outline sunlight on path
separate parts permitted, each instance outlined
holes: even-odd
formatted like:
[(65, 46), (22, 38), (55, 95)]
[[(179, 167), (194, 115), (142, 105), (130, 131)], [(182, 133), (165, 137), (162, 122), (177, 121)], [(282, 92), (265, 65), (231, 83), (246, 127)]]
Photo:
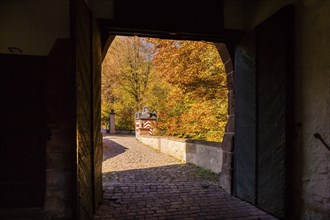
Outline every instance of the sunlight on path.
[(103, 188), (103, 199), (102, 203), (94, 217), (94, 220), (110, 220), (139, 219), (158, 220), (162, 219), (195, 220), (204, 220), (208, 219), (221, 220), (247, 219), (272, 220), (277, 219), (245, 202), (228, 194), (220, 186), (219, 181), (219, 175), (205, 175), (207, 172), (193, 164), (182, 163), (173, 158), (160, 153), (138, 142), (134, 136), (126, 136), (112, 135), (104, 137)]
[(178, 164), (182, 164), (181, 162), (171, 157), (162, 154), (140, 143), (132, 136), (107, 136), (103, 139), (104, 145), (104, 152), (109, 152), (108, 154), (106, 153), (103, 158), (104, 160), (102, 168), (103, 173), (113, 171), (118, 171), (147, 168), (163, 166)]

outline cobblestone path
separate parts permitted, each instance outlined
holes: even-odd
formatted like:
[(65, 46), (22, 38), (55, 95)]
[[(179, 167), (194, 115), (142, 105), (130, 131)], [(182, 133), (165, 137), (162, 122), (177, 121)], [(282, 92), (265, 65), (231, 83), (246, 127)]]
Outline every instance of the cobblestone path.
[(218, 176), (191, 164), (184, 164), (171, 157), (169, 157), (151, 149), (137, 141), (134, 136), (104, 136), (103, 186), (104, 192), (103, 201), (94, 218), (96, 220), (105, 220), (116, 219), (120, 220), (131, 219), (147, 219), (151, 220), (162, 219), (177, 219), (181, 220), (204, 219), (230, 220), (239, 219), (277, 219), (250, 205), (228, 194), (222, 190), (217, 182)]

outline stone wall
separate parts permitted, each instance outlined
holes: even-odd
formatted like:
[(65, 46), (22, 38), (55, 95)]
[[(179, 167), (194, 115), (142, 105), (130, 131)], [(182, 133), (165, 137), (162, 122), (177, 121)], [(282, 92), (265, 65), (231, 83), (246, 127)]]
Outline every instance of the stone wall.
[(116, 134), (121, 134), (134, 135), (135, 134), (135, 130), (126, 130), (116, 129)]
[(76, 76), (76, 91), (77, 107), (76, 111), (77, 127), (77, 141), (78, 163), (78, 189), (79, 197), (78, 201), (79, 209), (79, 214), (80, 219), (91, 219), (102, 199), (102, 140), (100, 114), (101, 110), (101, 75), (102, 53), (101, 37), (99, 28), (89, 8), (83, 0), (75, 0), (75, 6), (76, 6), (74, 15), (75, 23), (75, 27)]
[(74, 19), (74, 28), (76, 75), (76, 123), (78, 163), (77, 173), (78, 183), (78, 197), (79, 215), (80, 219), (91, 219), (94, 211), (94, 178), (93, 180), (94, 172), (93, 167), (94, 163), (93, 152), (93, 112), (92, 105), (93, 101), (92, 66), (92, 34), (91, 13), (85, 2), (81, 0), (75, 0), (75, 10), (73, 15)]
[[(39, 118), (44, 118), (45, 115), (41, 115), (39, 111), (43, 111), (46, 113), (45, 122), (47, 127), (45, 127), (37, 133), (32, 127), (37, 123), (30, 113), (26, 116), (34, 121), (23, 123), (24, 127), (22, 127), (22, 120), (20, 126), (14, 126), (17, 131), (29, 134), (38, 135), (39, 138), (43, 138), (46, 143), (38, 141), (42, 144), (42, 149), (28, 149), (34, 155), (42, 154), (46, 161), (44, 166), (39, 165), (32, 171), (38, 175), (40, 168), (45, 174), (44, 178), (45, 184), (45, 192), (41, 195), (44, 197), (43, 202), (38, 208), (28, 208), (32, 206), (16, 209), (0, 210), (0, 219), (31, 219), (35, 220), (48, 219), (62, 219), (64, 220), (75, 219), (76, 207), (76, 162), (75, 157), (76, 153), (75, 130), (75, 87), (75, 75), (73, 71), (72, 58), (72, 47), (68, 38), (57, 39), (46, 59), (45, 66), (40, 67), (40, 71), (44, 72), (44, 78), (46, 81), (41, 82), (40, 75), (38, 78), (30, 77), (31, 80), (36, 81), (44, 87), (46, 91), (39, 95), (44, 96), (45, 100), (38, 100), (36, 95), (34, 106), (41, 109), (35, 112)], [(17, 139), (18, 132), (14, 132), (10, 130), (19, 142), (20, 145), (26, 148), (30, 146), (21, 143), (27, 140), (23, 134)], [(35, 187), (28, 188), (21, 184), (21, 189), (12, 189), (13, 196), (21, 190), (28, 192)], [(21, 151), (21, 156), (26, 158), (22, 161), (33, 164), (38, 161), (26, 162), (31, 156)], [(39, 197), (39, 193), (30, 195), (26, 200), (30, 201), (36, 200), (31, 197)], [(47, 105), (42, 107), (37, 103), (44, 103)], [(29, 85), (26, 81), (20, 81), (24, 84)], [(22, 74), (28, 74), (27, 70)], [(26, 167), (32, 166), (25, 164)], [(13, 88), (19, 84), (16, 83)], [(21, 202), (16, 201), (18, 205)], [(22, 172), (26, 175), (28, 173)], [(27, 59), (26, 61), (32, 62)]]
[(44, 208), (48, 219), (54, 219), (58, 218), (65, 219), (72, 219), (76, 207), (72, 204), (75, 204), (76, 198), (75, 194), (76, 190), (75, 182), (76, 166), (74, 159), (76, 154), (75, 149), (75, 103), (74, 101), (75, 75), (72, 71), (71, 54), (71, 47), (69, 39), (58, 39), (54, 45), (48, 57), (48, 76), (47, 97), (48, 115), (47, 126), (49, 130), (49, 138), (47, 144), (46, 158), (47, 162), (46, 169), (46, 191)]
[(183, 162), (195, 164), (201, 167), (212, 171), (219, 174), (222, 172), (223, 156), (222, 143), (202, 141), (195, 141), (177, 138), (154, 136), (145, 135), (143, 136), (137, 136), (137, 139), (144, 144), (162, 153), (173, 157)]
[(187, 144), (186, 148), (187, 152), (186, 157), (187, 162), (192, 163), (204, 168), (211, 170), (216, 173), (221, 173), (223, 170), (223, 157), (224, 153), (222, 147), (222, 143), (211, 142), (201, 141), (188, 141)]
[(186, 143), (184, 139), (183, 140), (171, 138), (164, 138), (160, 137), (160, 142), (159, 148), (160, 152), (174, 157), (178, 159), (183, 162), (191, 162), (187, 160), (186, 154), (187, 155)]
[(234, 69), (232, 59), (232, 55), (229, 47), (222, 43), (215, 43), (215, 45), (225, 66), (228, 94), (227, 92), (228, 100), (228, 119), (226, 125), (222, 143), (223, 155), (223, 160), (222, 171), (220, 175), (220, 182), (223, 187), (228, 193), (232, 193), (233, 166), (233, 150), (234, 146), (235, 124), (235, 101), (234, 78)]
[(93, 24), (93, 148), (94, 156), (93, 154), (94, 160), (94, 188), (95, 210), (100, 203), (102, 199), (102, 172), (103, 150), (103, 146), (101, 130), (101, 93), (101, 69), (102, 59), (101, 40), (100, 31), (98, 25), (94, 19)]

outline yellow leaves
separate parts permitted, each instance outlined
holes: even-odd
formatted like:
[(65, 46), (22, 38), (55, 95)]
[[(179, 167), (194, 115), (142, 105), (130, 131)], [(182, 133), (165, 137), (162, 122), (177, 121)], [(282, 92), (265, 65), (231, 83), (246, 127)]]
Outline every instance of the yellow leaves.
[[(185, 122), (183, 126), (186, 130), (190, 137), (194, 139), (202, 139), (210, 141), (221, 141), (224, 130), (224, 125), (223, 121), (219, 120), (216, 116), (224, 110), (226, 111), (228, 109), (221, 109), (210, 100), (205, 100), (207, 101), (195, 102), (192, 104), (190, 109), (182, 116), (182, 121)], [(217, 136), (214, 135), (217, 134)]]
[(157, 111), (158, 119), (158, 134), (168, 135), (213, 141), (221, 141), (227, 117), (227, 94), (225, 69), (217, 50), (212, 43), (197, 41), (184, 41), (164, 40), (145, 38), (116, 37), (111, 46), (103, 64), (102, 95), (103, 108), (105, 113), (107, 108), (114, 108), (117, 113), (117, 125), (130, 127), (131, 120), (130, 115), (135, 110), (140, 110), (143, 105), (148, 105), (152, 111)]
[[(204, 80), (210, 76), (218, 76), (224, 73), (223, 65), (219, 55), (214, 45), (205, 42), (191, 41), (183, 41), (161, 40), (158, 45), (158, 49), (155, 55), (154, 62), (155, 68), (160, 72), (162, 77), (169, 83), (175, 85), (188, 87), (190, 85), (195, 85), (196, 83), (203, 83)], [(179, 42), (180, 47), (176, 47), (177, 43), (175, 42)]]
[(213, 44), (207, 42), (187, 41), (157, 40), (152, 41), (157, 44), (157, 49), (154, 59), (154, 66), (162, 80), (162, 84), (167, 84), (168, 92), (166, 100), (160, 100), (166, 103), (159, 111), (159, 126), (166, 135), (173, 135), (181, 137), (186, 137), (194, 139), (202, 139), (212, 141), (221, 141), (226, 121), (227, 110), (226, 79), (224, 67), (218, 52)]

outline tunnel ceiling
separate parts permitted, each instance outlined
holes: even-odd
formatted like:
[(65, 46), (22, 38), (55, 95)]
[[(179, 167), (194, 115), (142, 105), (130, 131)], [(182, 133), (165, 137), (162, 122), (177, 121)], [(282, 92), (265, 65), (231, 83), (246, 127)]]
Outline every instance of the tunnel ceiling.
[(158, 1), (150, 0), (134, 1), (126, 0), (122, 0), (118, 1), (114, 1), (114, 24), (124, 27), (130, 27), (157, 30), (161, 30), (177, 32), (195, 32), (197, 33), (203, 31), (206, 33), (220, 33), (223, 29), (223, 2), (219, 0), (198, 1), (184, 0), (177, 1), (177, 0)]
[(110, 35), (124, 35), (153, 36), (170, 39), (205, 40), (223, 42), (231, 41), (237, 39), (240, 34), (239, 31), (224, 29), (224, 0), (198, 0), (194, 1), (188, 0), (169, 0), (165, 1), (145, 0), (136, 1), (128, 0), (117, 0), (107, 1), (107, 8), (113, 8), (107, 11), (102, 6), (105, 0), (94, 0), (89, 3), (102, 29), (103, 45)]
[[(104, 43), (110, 34), (119, 34), (146, 35), (151, 32), (153, 36), (158, 35), (159, 37), (177, 39), (201, 39), (217, 41), (224, 41), (227, 39), (233, 39), (239, 34), (235, 31), (224, 28), (224, 0), (198, 0), (194, 1), (188, 0), (169, 0), (165, 1), (161, 0), (141, 0), (137, 1), (129, 0), (85, 0), (89, 6), (101, 26), (103, 41)], [(29, 55), (48, 55), (48, 54), (57, 38), (68, 38), (70, 35), (70, 8), (69, 1), (65, 0), (59, 0), (55, 2), (51, 0), (31, 0), (27, 2), (22, 2), (18, 0), (6, 0), (0, 2), (0, 53), (15, 53)], [(8, 49), (11, 47), (20, 49), (12, 52)]]

